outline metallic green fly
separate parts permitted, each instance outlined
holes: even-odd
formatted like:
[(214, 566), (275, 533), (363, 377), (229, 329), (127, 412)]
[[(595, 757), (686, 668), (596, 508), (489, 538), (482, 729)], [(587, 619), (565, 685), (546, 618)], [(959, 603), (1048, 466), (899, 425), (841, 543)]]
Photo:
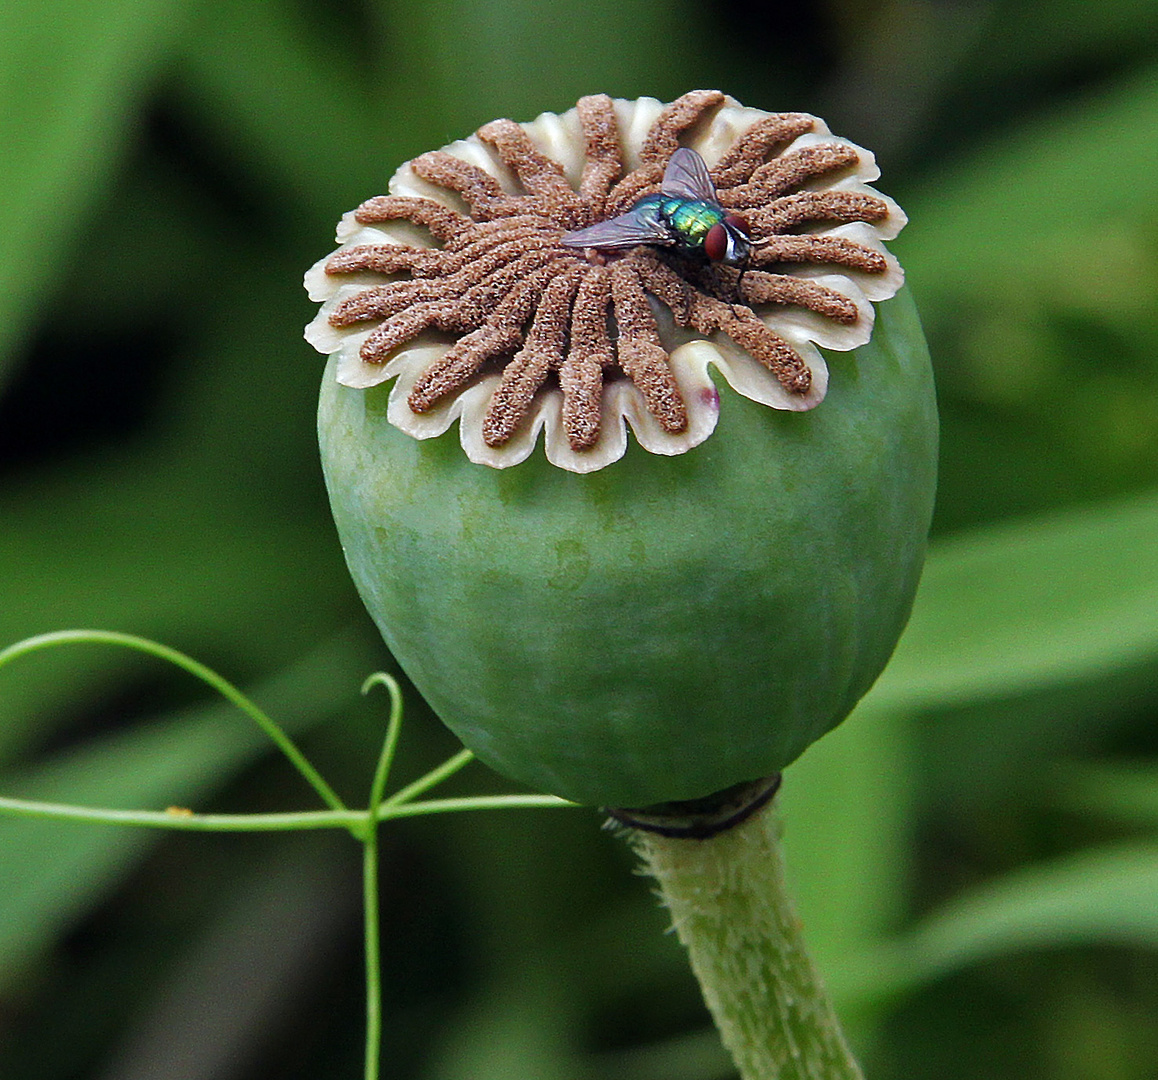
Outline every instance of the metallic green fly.
[(752, 242), (749, 227), (744, 218), (725, 209), (719, 202), (705, 162), (697, 152), (681, 146), (672, 154), (665, 171), (659, 193), (644, 196), (622, 215), (564, 235), (561, 242), (566, 247), (606, 250), (626, 249), (643, 244), (672, 248), (685, 255), (704, 257), (713, 263), (745, 267)]

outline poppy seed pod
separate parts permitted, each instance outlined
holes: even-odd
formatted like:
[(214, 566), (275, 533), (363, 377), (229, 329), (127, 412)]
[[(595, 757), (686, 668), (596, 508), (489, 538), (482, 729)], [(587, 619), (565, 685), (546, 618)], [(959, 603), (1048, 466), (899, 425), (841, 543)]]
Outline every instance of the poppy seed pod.
[(866, 185), (877, 176), (872, 157), (803, 114), (763, 114), (706, 90), (671, 103), (584, 98), (572, 112), (522, 125), (496, 120), (472, 138), (404, 165), (383, 195), (344, 219), (338, 251), (309, 271), (307, 286), (324, 307), (306, 336), (330, 357), (318, 409), (322, 458), (335, 519), (354, 581), (395, 657), (436, 712), (483, 761), (516, 780), (579, 802), (627, 807), (698, 798), (781, 769), (846, 716), (882, 670), (906, 622), (922, 563), (935, 483), (936, 417), (927, 349), (899, 268), (882, 244), (905, 223), (897, 206)]

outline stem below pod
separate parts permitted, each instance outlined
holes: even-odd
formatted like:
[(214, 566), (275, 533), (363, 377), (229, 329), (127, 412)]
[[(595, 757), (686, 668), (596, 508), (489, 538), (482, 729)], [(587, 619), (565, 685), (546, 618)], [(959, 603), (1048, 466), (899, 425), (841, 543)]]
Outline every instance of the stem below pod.
[(804, 947), (801, 925), (793, 910), (785, 888), (778, 816), (769, 804), (729, 828), (703, 839), (632, 829), (630, 839), (643, 860), (645, 870), (656, 879), (726, 1048), (730, 1051), (743, 1080), (863, 1080), (863, 1074), (849, 1050), (820, 977)]

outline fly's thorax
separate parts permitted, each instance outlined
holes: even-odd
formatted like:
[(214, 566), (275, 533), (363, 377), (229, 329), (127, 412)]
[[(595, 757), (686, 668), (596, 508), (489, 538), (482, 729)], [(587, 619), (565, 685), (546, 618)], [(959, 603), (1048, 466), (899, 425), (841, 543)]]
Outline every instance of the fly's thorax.
[(691, 200), (674, 197), (665, 197), (660, 205), (660, 211), (681, 243), (689, 249), (702, 250), (707, 236), (711, 229), (722, 222), (726, 214), (725, 210), (719, 205), (700, 200)]

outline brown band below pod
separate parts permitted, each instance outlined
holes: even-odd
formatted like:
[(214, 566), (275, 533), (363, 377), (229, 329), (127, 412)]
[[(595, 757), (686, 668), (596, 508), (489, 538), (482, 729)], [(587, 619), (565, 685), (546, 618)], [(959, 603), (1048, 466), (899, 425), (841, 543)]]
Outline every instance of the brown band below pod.
[(604, 808), (614, 821), (624, 826), (673, 838), (707, 839), (743, 822), (773, 798), (781, 785), (781, 773), (735, 785), (715, 794), (698, 799), (657, 804), (642, 808)]

